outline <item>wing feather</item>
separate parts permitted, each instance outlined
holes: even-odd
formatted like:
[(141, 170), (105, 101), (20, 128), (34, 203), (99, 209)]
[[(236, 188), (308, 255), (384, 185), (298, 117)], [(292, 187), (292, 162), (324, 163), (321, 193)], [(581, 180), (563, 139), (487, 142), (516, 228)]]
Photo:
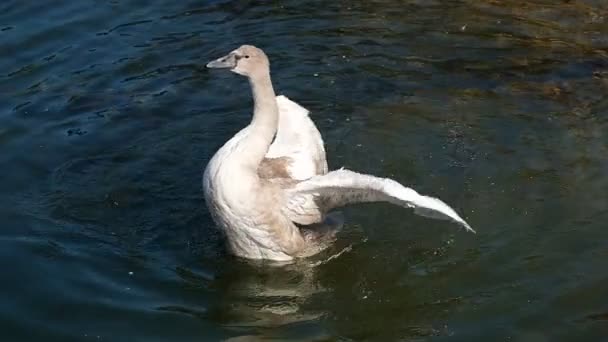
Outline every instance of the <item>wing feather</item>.
[(463, 226), (466, 230), (474, 232), (467, 222), (460, 217), (451, 207), (439, 199), (418, 194), (415, 190), (404, 186), (391, 179), (362, 174), (340, 168), (325, 175), (319, 175), (298, 183), (292, 188), (287, 190), (287, 204), (284, 210), (285, 214), (294, 222), (302, 224), (311, 224), (311, 221), (322, 220), (327, 212), (333, 209), (356, 203), (375, 202), (388, 202), (406, 208), (413, 208), (415, 213), (426, 217), (453, 221)]
[[(302, 180), (307, 179), (315, 175), (323, 174), (327, 173), (328, 169), (324, 144), (320, 133), (312, 120), (310, 119), (308, 110), (282, 95), (276, 97), (277, 103), (279, 110), (279, 124), (277, 134), (266, 156), (267, 159), (277, 159), (282, 158), (290, 161), (282, 165), (289, 177), (293, 179)], [(278, 166), (275, 162), (273, 165)]]

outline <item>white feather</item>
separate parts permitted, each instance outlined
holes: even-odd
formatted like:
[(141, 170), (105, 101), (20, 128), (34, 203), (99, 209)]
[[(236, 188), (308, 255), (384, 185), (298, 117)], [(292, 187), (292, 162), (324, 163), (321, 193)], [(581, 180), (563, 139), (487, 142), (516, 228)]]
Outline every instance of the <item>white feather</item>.
[(299, 180), (307, 179), (318, 174), (325, 174), (328, 170), (324, 145), (321, 135), (317, 128), (309, 116), (309, 111), (303, 107), (292, 101), (285, 96), (281, 95), (276, 97), (279, 111), (279, 122), (276, 136), (265, 157), (270, 158), (289, 157), (291, 160), (291, 165), (287, 168), (292, 179)]
[(355, 203), (376, 202), (382, 201), (408, 208), (413, 208), (415, 213), (422, 216), (433, 218), (450, 220), (460, 224), (468, 231), (474, 232), (467, 222), (460, 217), (451, 207), (437, 198), (421, 195), (411, 188), (406, 187), (391, 179), (362, 174), (340, 168), (325, 175), (319, 175), (299, 183), (292, 189), (288, 191), (287, 207), (284, 212), (295, 222), (306, 222), (319, 220), (332, 209)]

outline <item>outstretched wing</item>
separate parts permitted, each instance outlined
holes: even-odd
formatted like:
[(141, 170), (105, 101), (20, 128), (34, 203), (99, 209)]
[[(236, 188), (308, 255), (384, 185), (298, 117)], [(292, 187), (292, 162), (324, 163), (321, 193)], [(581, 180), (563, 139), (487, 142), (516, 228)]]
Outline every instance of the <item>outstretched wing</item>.
[(408, 188), (393, 180), (358, 173), (344, 169), (340, 169), (324, 175), (319, 175), (298, 183), (292, 188), (287, 190), (287, 202), (283, 209), (285, 215), (295, 222), (301, 224), (310, 224), (322, 220), (325, 214), (335, 208), (342, 207), (349, 204), (371, 202), (388, 202), (406, 208), (412, 208), (417, 215), (438, 219), (451, 220), (461, 225), (468, 231), (475, 232), (451, 207), (439, 199), (418, 194), (415, 190)]
[(262, 163), (259, 174), (263, 178), (287, 177), (298, 180), (304, 180), (316, 175), (326, 174), (328, 169), (324, 144), (320, 133), (309, 116), (309, 111), (281, 94), (276, 97), (279, 113), (279, 122), (276, 136), (267, 153), (266, 158)]

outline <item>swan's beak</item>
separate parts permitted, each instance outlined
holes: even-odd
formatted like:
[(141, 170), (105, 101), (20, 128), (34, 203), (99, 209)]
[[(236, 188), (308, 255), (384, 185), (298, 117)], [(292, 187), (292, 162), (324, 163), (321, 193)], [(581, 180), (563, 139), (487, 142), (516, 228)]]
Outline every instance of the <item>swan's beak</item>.
[(230, 53), (230, 54), (212, 61), (207, 64), (207, 68), (229, 68), (231, 69), (236, 67), (237, 63), (237, 61), (236, 54), (232, 53)]

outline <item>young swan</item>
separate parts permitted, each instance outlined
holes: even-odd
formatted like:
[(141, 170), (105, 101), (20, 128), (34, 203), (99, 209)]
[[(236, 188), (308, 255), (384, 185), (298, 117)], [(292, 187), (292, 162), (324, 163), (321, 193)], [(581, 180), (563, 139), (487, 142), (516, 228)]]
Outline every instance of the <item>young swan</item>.
[[(269, 61), (263, 51), (253, 46), (244, 45), (225, 56), (206, 64), (210, 68), (227, 68), (236, 73), (248, 77), (251, 85), (254, 99), (253, 117), (249, 125), (238, 133), (216, 152), (206, 168), (203, 179), (203, 183), (206, 203), (215, 222), (225, 233), (229, 249), (238, 256), (256, 259), (288, 260), (306, 253), (310, 244), (302, 234), (297, 226), (282, 213), (282, 207), (286, 201), (285, 194), (281, 186), (258, 175), (258, 169), (262, 163), (276, 133), (278, 125), (278, 108), (270, 76)], [(289, 183), (288, 179), (282, 183)]]
[[(326, 168), (306, 168), (315, 171), (305, 178), (289, 176), (298, 173), (289, 168), (296, 159), (302, 165), (308, 163), (319, 163), (319, 159), (298, 149), (298, 140), (291, 141), (289, 147), (281, 138), (272, 143), (275, 135), (285, 137), (303, 133), (298, 131), (277, 133), (280, 120), (295, 120), (297, 117), (279, 111), (270, 76), (269, 61), (263, 51), (253, 46), (244, 45), (225, 56), (208, 63), (208, 68), (226, 68), (249, 79), (254, 99), (253, 117), (249, 125), (243, 129), (221, 147), (211, 159), (204, 172), (203, 185), (206, 202), (213, 219), (226, 235), (229, 249), (236, 255), (247, 258), (286, 261), (315, 254), (326, 247), (333, 240), (340, 223), (332, 221), (328, 213), (333, 209), (356, 203), (384, 201), (407, 208), (413, 208), (416, 214), (428, 217), (451, 220), (472, 231), (471, 227), (450, 207), (439, 199), (421, 195), (393, 180), (358, 173), (342, 169), (327, 173), (325, 156), (320, 136), (306, 136), (318, 134), (316, 128), (305, 132), (303, 139), (320, 141), (321, 146), (309, 145), (322, 150), (322, 160)], [(291, 151), (282, 156), (272, 155), (273, 162), (268, 165), (270, 145), (274, 151)], [(307, 111), (293, 102), (293, 106), (307, 115)], [(282, 130), (290, 126), (281, 124)]]

